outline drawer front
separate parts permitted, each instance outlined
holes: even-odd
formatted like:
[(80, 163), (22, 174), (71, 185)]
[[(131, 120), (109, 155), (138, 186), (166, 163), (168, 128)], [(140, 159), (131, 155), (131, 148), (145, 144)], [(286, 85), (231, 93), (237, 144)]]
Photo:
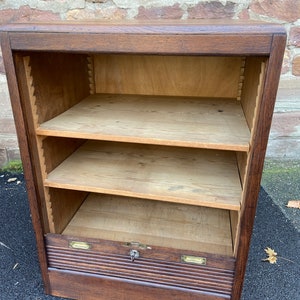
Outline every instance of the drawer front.
[(48, 267), (52, 270), (57, 270), (78, 272), (90, 276), (99, 276), (116, 280), (131, 282), (133, 284), (144, 285), (172, 290), (185, 291), (189, 293), (213, 295), (219, 296), (222, 298), (230, 298), (232, 288), (234, 272), (234, 261), (232, 258), (202, 253), (158, 247), (153, 247), (146, 245), (131, 242), (127, 243), (122, 243), (104, 240), (88, 239), (80, 239), (68, 236), (49, 234), (46, 237), (46, 243), (48, 262)]

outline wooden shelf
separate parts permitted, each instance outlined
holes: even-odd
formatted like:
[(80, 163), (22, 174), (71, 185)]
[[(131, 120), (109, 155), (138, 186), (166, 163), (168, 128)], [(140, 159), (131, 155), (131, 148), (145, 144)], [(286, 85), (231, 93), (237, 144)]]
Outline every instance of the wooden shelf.
[(187, 148), (169, 147), (150, 145), (88, 141), (50, 173), (44, 182), (46, 186), (51, 187), (86, 191), (165, 201), (235, 210), (239, 210), (242, 191), (237, 166), (235, 152)]
[(240, 151), (249, 151), (250, 134), (240, 102), (235, 99), (213, 99), (182, 97), (143, 96), (121, 95), (96, 94), (88, 97), (62, 114), (40, 125), (36, 134), (53, 136), (128, 142), (193, 147)]
[(232, 242), (229, 211), (217, 209), (193, 206), (140, 199), (96, 194), (90, 194), (66, 228), (62, 234), (67, 235), (88, 238), (97, 238), (125, 242), (130, 242), (134, 241), (151, 246), (158, 246), (206, 252), (231, 256), (233, 254), (232, 249)]

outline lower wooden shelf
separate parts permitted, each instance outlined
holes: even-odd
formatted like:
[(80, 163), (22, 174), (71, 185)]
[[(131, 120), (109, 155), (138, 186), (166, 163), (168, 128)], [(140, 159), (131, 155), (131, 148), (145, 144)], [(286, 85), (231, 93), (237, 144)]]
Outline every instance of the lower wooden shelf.
[(72, 154), (50, 173), (45, 180), (45, 186), (56, 188), (125, 196), (139, 198), (211, 207), (239, 211), (242, 191), (235, 152), (174, 147), (92, 141), (88, 141)]
[(65, 229), (62, 234), (71, 236), (119, 241), (124, 243), (137, 242), (144, 245), (166, 247), (219, 254), (233, 256), (232, 243), (232, 238), (230, 218), (230, 212), (226, 210), (156, 201), (115, 196), (96, 194), (89, 195)]

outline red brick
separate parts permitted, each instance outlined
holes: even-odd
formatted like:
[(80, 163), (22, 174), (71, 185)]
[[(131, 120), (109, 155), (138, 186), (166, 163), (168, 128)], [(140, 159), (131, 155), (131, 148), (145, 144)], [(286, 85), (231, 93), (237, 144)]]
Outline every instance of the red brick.
[(293, 27), (292, 29), (291, 27), (289, 38), (289, 45), (294, 45), (292, 46), (300, 47), (300, 27)]
[(296, 76), (300, 76), (300, 55), (297, 55), (299, 56), (294, 57), (292, 64), (292, 74)]
[(183, 11), (180, 7), (178, 3), (172, 6), (156, 7), (147, 8), (143, 7), (144, 6), (139, 7), (138, 15), (135, 17), (138, 19), (180, 19), (183, 15)]
[(104, 19), (117, 20), (126, 18), (127, 13), (126, 10), (118, 8), (114, 6), (109, 7), (99, 10), (81, 9), (77, 9), (71, 10), (67, 13), (66, 18), (68, 20), (87, 20)]
[(28, 6), (23, 6), (18, 9), (6, 9), (0, 10), (0, 24), (9, 23), (15, 22), (15, 23), (19, 22), (38, 21), (46, 21), (59, 20), (60, 18), (59, 14), (54, 13), (50, 11), (46, 11), (35, 9), (33, 9)]
[(300, 0), (282, 0), (278, 1), (270, 0), (254, 0), (250, 6), (250, 10), (251, 10), (257, 14), (266, 16), (281, 20), (288, 22), (293, 22), (300, 18), (299, 16), (300, 8)]
[(249, 12), (249, 10), (247, 9), (245, 9), (241, 11), (238, 16), (239, 19), (246, 20), (250, 19)]
[(235, 7), (236, 5), (232, 2), (228, 2), (224, 5), (221, 3), (217, 1), (212, 1), (214, 2), (204, 2), (200, 3), (193, 7), (188, 9), (188, 18), (193, 18), (202, 19), (206, 18), (211, 19), (228, 18), (228, 19), (233, 17), (235, 13)]

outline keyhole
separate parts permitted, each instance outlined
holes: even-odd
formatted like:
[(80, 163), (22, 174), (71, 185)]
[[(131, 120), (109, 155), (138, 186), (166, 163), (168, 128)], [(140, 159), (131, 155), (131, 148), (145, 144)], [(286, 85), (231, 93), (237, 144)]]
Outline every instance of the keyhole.
[(131, 261), (134, 262), (135, 259), (139, 257), (139, 252), (137, 250), (131, 249), (129, 254), (130, 254)]

